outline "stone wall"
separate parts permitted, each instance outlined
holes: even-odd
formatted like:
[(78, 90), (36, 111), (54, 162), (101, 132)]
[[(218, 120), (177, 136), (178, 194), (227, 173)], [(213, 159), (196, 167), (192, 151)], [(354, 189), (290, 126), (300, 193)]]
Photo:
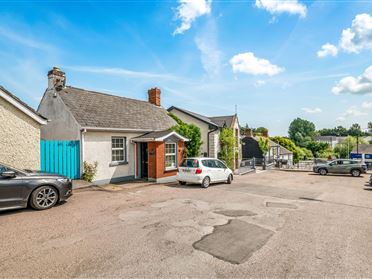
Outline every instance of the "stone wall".
[(17, 168), (39, 170), (40, 168), (40, 124), (0, 97), (0, 162), (13, 166)]

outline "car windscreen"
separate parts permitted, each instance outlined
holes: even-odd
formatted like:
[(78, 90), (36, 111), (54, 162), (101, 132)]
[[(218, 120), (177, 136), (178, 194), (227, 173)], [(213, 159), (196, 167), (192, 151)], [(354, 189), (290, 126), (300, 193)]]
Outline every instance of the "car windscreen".
[(184, 159), (181, 164), (181, 167), (197, 168), (199, 167), (199, 163), (198, 160), (194, 159)]

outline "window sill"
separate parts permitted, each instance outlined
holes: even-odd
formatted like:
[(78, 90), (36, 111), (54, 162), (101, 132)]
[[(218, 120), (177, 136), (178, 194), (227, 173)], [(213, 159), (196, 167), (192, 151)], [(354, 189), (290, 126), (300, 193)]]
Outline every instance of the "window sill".
[(170, 172), (177, 171), (178, 170), (177, 166), (176, 168), (171, 168), (165, 169), (165, 174), (166, 172)]
[(126, 165), (129, 163), (126, 161), (121, 161), (119, 162), (111, 162), (109, 165), (109, 167), (112, 167), (122, 165)]

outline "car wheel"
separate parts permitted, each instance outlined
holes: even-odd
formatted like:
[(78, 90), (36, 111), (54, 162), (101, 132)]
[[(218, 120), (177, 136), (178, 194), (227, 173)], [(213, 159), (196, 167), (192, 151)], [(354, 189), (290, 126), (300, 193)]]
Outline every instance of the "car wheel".
[(356, 169), (355, 169), (351, 171), (351, 175), (354, 177), (359, 177), (361, 173), (360, 170)]
[(182, 185), (186, 185), (186, 182), (182, 181), (179, 181), (179, 184)]
[(58, 199), (58, 194), (57, 190), (53, 187), (49, 186), (42, 186), (33, 191), (30, 198), (30, 204), (33, 209), (39, 210), (43, 210), (48, 209), (52, 207), (57, 203)]
[(318, 173), (321, 175), (327, 175), (327, 170), (323, 168), (322, 168), (318, 170)]
[(233, 176), (231, 174), (228, 176), (227, 183), (228, 184), (232, 184)]
[(210, 184), (210, 179), (208, 176), (204, 178), (201, 185), (203, 188), (208, 188)]

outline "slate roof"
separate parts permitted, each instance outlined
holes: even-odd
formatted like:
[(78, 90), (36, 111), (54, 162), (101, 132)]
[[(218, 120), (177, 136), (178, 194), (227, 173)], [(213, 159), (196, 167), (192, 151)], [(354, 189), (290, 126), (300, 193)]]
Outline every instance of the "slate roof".
[(224, 116), (210, 117), (210, 120), (214, 123), (215, 123), (220, 127), (232, 127), (234, 121), (235, 115), (232, 115), (228, 116)]
[[(372, 144), (359, 144), (359, 148), (358, 150), (359, 154), (372, 154)], [(357, 147), (355, 147), (352, 151), (352, 153), (357, 153)]]
[(154, 131), (162, 131), (168, 129), (177, 124), (172, 118), (168, 116), (167, 111), (163, 108), (152, 104), (146, 101), (137, 100), (124, 97), (116, 96), (98, 92), (86, 90), (69, 86), (58, 92), (63, 101), (73, 115), (77, 122), (83, 127), (105, 128), (126, 129)]
[(236, 116), (235, 115), (225, 116), (209, 117), (177, 107), (173, 106), (167, 109), (169, 110), (167, 111), (171, 112), (171, 110), (176, 109), (184, 113), (202, 121), (210, 125), (222, 128), (223, 127), (231, 127)]
[(24, 107), (31, 112), (36, 115), (40, 117), (45, 120), (47, 120), (47, 118), (46, 118), (39, 113), (27, 104), (10, 92), (4, 88), (5, 87), (0, 86), (0, 90), (1, 90), (7, 95), (13, 99)]

